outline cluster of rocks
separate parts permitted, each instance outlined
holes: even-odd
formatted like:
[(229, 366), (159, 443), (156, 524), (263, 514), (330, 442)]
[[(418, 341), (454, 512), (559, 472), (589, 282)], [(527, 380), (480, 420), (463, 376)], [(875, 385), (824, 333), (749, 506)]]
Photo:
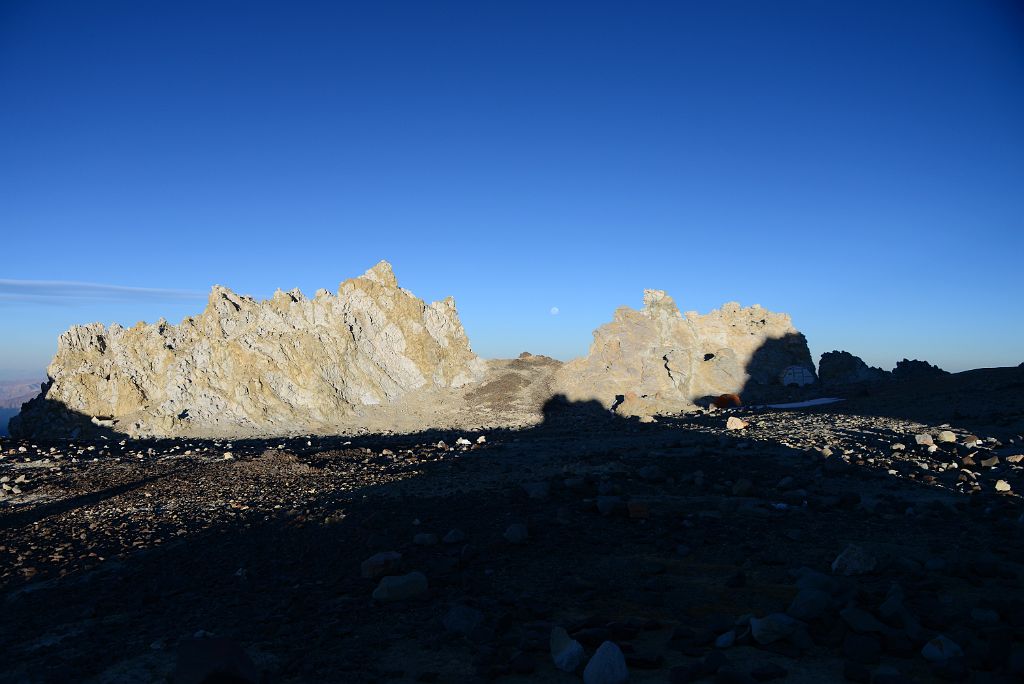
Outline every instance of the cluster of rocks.
[(870, 367), (860, 358), (846, 351), (831, 351), (823, 354), (819, 362), (818, 376), (823, 386), (830, 387), (848, 385), (881, 383), (893, 381), (910, 382), (932, 378), (940, 378), (950, 373), (925, 361), (902, 359), (891, 372), (875, 367)]
[(931, 378), (942, 377), (950, 373), (940, 368), (925, 361), (904, 359), (898, 363), (892, 372), (893, 377), (898, 380), (904, 380), (909, 381), (924, 378)]
[(858, 357), (846, 351), (833, 351), (822, 354), (818, 368), (818, 376), (822, 384), (827, 386), (877, 382), (883, 381), (889, 377), (890, 373), (876, 367), (870, 367)]

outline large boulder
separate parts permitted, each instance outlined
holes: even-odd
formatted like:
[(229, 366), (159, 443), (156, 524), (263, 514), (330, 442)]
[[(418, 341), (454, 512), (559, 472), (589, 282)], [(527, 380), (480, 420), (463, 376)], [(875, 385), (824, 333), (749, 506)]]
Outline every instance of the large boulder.
[(904, 359), (898, 362), (892, 373), (894, 378), (901, 381), (909, 381), (942, 377), (950, 374), (942, 369), (925, 361)]
[(57, 353), (48, 369), (50, 380), (40, 396), (28, 403), (10, 425), (13, 436), (76, 436), (83, 431), (111, 430), (130, 434), (164, 436), (213, 433), (292, 432), (329, 428), (360, 407), (393, 403), (410, 392), (425, 388), (455, 388), (480, 379), (486, 364), (473, 353), (451, 298), (428, 305), (398, 285), (390, 264), (382, 261), (363, 275), (342, 283), (336, 296), (322, 289), (310, 300), (297, 290), (278, 293), (262, 302), (215, 285), (204, 312), (175, 326), (163, 321), (126, 328), (116, 324), (74, 326), (60, 336)]
[(597, 400), (608, 408), (622, 404), (630, 414), (669, 412), (690, 406), (697, 399), (725, 394), (741, 393), (755, 385), (779, 384), (783, 372), (791, 366), (801, 366), (813, 375), (814, 367), (804, 336), (794, 328), (789, 315), (770, 312), (758, 305), (744, 308), (735, 302), (704, 315), (693, 312), (681, 314), (673, 299), (662, 290), (645, 290), (643, 310), (622, 307), (615, 311), (613, 320), (597, 329), (588, 355), (565, 364), (556, 374), (553, 387), (572, 401)]
[(892, 377), (890, 373), (879, 368), (869, 366), (860, 358), (846, 351), (832, 351), (823, 353), (819, 362), (818, 377), (823, 385), (832, 386), (876, 382)]

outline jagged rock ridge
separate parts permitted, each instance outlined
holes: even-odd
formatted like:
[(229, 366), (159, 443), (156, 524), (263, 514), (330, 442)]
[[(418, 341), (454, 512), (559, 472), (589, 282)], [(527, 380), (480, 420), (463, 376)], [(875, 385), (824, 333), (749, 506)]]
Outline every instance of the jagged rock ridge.
[(862, 383), (878, 382), (891, 379), (891, 373), (880, 368), (870, 367), (860, 358), (848, 352), (835, 350), (822, 354), (819, 363), (819, 377), (823, 385), (832, 386)]
[(788, 314), (769, 312), (758, 305), (744, 308), (733, 301), (703, 316), (693, 311), (681, 314), (673, 299), (662, 290), (644, 290), (644, 309), (638, 311), (625, 306), (616, 310), (613, 321), (597, 329), (588, 356), (568, 362), (556, 375), (555, 386), (571, 400), (595, 400), (612, 407), (620, 396), (629, 402), (621, 408), (625, 413), (646, 414), (678, 410), (703, 397), (740, 392), (754, 384), (766, 385), (779, 382), (780, 375), (790, 366), (800, 366), (813, 374), (814, 367), (804, 336), (795, 329)]
[(428, 305), (398, 285), (390, 264), (382, 261), (362, 276), (343, 282), (336, 297), (322, 289), (310, 300), (297, 290), (276, 293), (271, 300), (258, 301), (215, 285), (203, 313), (176, 326), (163, 321), (131, 327), (94, 325), (74, 326), (60, 336), (57, 353), (48, 370), (51, 380), (40, 396), (28, 403), (10, 425), (13, 435), (73, 435), (89, 424), (131, 434), (171, 435), (209, 432), (294, 431), (331, 428), (356, 407), (391, 403), (420, 388), (456, 388), (481, 378), (486, 364), (472, 352), (451, 297)]

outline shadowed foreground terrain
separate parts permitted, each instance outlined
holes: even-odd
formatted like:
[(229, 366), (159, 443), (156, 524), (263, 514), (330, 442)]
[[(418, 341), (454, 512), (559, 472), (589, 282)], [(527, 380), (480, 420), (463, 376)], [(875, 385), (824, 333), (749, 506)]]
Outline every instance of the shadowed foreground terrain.
[[(983, 383), (961, 373), (939, 384), (802, 410), (736, 409), (659, 418), (651, 424), (617, 417), (594, 403), (548, 402), (542, 423), (530, 429), (235, 441), (97, 439), (90, 441), (1, 441), (5, 494), (0, 506), (1, 682), (201, 682), (220, 665), (243, 682), (572, 682), (605, 640), (621, 648), (633, 682), (1019, 681), (1024, 672), (1024, 555), (1021, 369), (998, 369)], [(554, 667), (548, 638), (559, 625), (586, 651), (576, 674)], [(378, 591), (379, 575), (402, 576), (413, 571), (425, 576), (403, 580), (410, 596), (396, 600)], [(401, 555), (364, 568), (364, 561), (384, 551)], [(726, 429), (730, 416), (749, 422), (743, 429)]]

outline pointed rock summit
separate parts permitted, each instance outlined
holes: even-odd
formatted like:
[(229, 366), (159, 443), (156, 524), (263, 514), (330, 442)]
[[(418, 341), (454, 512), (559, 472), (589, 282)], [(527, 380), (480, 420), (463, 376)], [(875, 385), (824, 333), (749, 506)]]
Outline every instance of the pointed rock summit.
[(427, 304), (399, 286), (390, 264), (383, 260), (362, 276), (342, 282), (336, 296), (321, 290), (312, 301), (297, 290), (278, 293), (262, 302), (214, 285), (204, 312), (175, 326), (162, 321), (125, 328), (116, 324), (106, 327), (98, 323), (73, 327), (60, 336), (56, 355), (48, 370), (52, 382), (11, 422), (12, 433), (21, 436), (73, 436), (92, 425), (110, 426), (117, 431), (137, 435), (239, 434), (250, 432), (292, 432), (328, 429), (363, 406), (389, 404), (416, 390), (458, 387), (482, 378), (486, 364), (472, 352), (452, 299)]
[(376, 265), (365, 272), (362, 278), (370, 280), (387, 287), (394, 288), (398, 288), (397, 279), (390, 263), (384, 260), (380, 260)]

